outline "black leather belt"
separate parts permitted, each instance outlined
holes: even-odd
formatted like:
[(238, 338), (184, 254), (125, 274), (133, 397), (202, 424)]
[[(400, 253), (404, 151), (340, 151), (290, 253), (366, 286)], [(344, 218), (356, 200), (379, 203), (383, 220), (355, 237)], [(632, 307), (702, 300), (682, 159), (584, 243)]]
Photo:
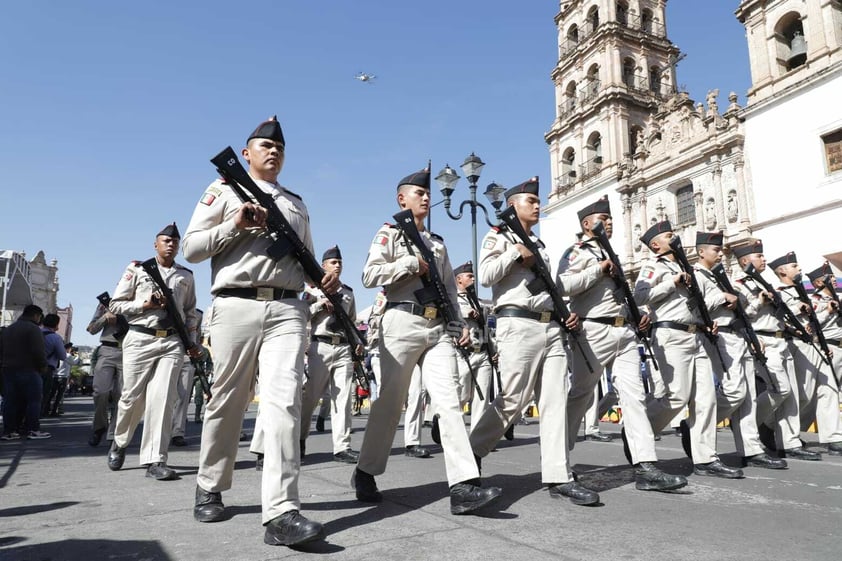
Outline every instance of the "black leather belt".
[(410, 302), (387, 302), (385, 309), (395, 309), (409, 313), (414, 315), (423, 317), (429, 320), (436, 319), (439, 315), (439, 311), (437, 307), (433, 306), (422, 306), (422, 305)]
[(704, 327), (696, 324), (685, 324), (677, 322), (669, 321), (659, 321), (653, 323), (653, 327), (657, 328), (662, 327), (678, 330), (690, 333), (695, 333), (698, 331), (702, 331), (703, 328)]
[(554, 311), (533, 312), (514, 307), (504, 307), (495, 311), (495, 317), (511, 317), (534, 320), (543, 323), (548, 323), (552, 321), (561, 322)]
[(788, 340), (793, 339), (791, 335), (785, 331), (775, 331), (755, 330), (756, 334), (768, 337)]
[(119, 348), (119, 343), (108, 341), (101, 341), (100, 343), (102, 346), (114, 348)]
[(729, 325), (725, 325), (721, 326), (718, 326), (717, 329), (718, 332), (729, 333), (734, 334), (732, 333), (737, 333), (735, 329)]
[(149, 328), (137, 325), (129, 325), (130, 330), (161, 338), (169, 337), (176, 334), (176, 330), (172, 328), (166, 329), (157, 329)]
[(833, 346), (842, 347), (842, 340), (836, 339), (828, 339), (825, 341), (829, 344), (827, 345)]
[(622, 317), (599, 317), (595, 318), (587, 317), (585, 318), (581, 318), (585, 321), (589, 321), (606, 325), (610, 325), (616, 327), (621, 327), (625, 325), (629, 324), (629, 322), (626, 318)]
[(322, 334), (318, 335), (314, 335), (311, 337), (311, 341), (314, 341), (326, 343), (334, 345), (345, 345), (346, 341), (345, 337), (340, 335), (325, 335)]
[(298, 299), (300, 293), (296, 291), (292, 290), (269, 287), (252, 287), (248, 288), (227, 288), (219, 291), (215, 296), (228, 297), (233, 297), (263, 301), (270, 301), (286, 299)]

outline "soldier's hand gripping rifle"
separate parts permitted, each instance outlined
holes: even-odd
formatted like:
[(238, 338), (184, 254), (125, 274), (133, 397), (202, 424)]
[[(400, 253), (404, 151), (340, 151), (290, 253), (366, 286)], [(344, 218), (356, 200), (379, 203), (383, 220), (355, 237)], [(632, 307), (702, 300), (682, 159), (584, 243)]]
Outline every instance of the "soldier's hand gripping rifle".
[(267, 211), (266, 226), (274, 241), (267, 249), (268, 256), (277, 261), (291, 252), (301, 265), (306, 275), (322, 292), (333, 307), (333, 315), (341, 328), (350, 347), (354, 376), (360, 386), (368, 390), (371, 382), (363, 365), (363, 355), (357, 350), (363, 348), (365, 344), (353, 321), (342, 305), (342, 298), (338, 293), (328, 294), (323, 288), (321, 283), (325, 273), (313, 254), (302, 241), (277, 206), (272, 196), (261, 189), (242, 166), (234, 150), (229, 146), (211, 160), (220, 175), (243, 203), (256, 203)]
[(679, 236), (675, 236), (670, 240), (669, 245), (678, 264), (689, 280), (687, 286), (690, 297), (690, 307), (698, 312), (701, 317), (705, 327), (704, 334), (709, 340), (716, 351), (724, 372), (728, 370), (720, 350), (718, 346), (718, 335), (714, 333), (714, 324), (704, 299), (704, 297), (692, 266), (688, 260)]
[[(162, 277), (158, 268), (156, 258), (151, 258), (141, 263), (141, 267), (150, 277), (154, 281), (163, 297), (166, 312), (171, 321), (176, 332), (184, 347), (185, 351), (188, 351), (195, 346), (190, 340), (186, 327), (182, 318), (176, 307), (173, 292)], [(199, 379), (203, 392), (207, 395), (209, 399), (212, 397), (211, 388), (205, 369), (204, 362), (197, 358), (190, 356), (190, 361), (195, 370), (195, 376)]]
[(465, 288), (465, 295), (471, 307), (477, 314), (477, 322), (482, 326), (482, 330), (483, 343), (486, 347), (486, 353), (492, 374), (492, 378), (489, 382), (488, 393), (488, 398), (491, 402), (495, 393), (494, 388), (494, 382), (496, 378), (497, 383), (498, 393), (502, 391), (502, 382), (499, 370), (494, 363), (493, 356), (495, 353), (491, 339), (488, 330), (487, 318), (483, 308), (478, 298), (475, 285), (471, 284)]
[(622, 290), (622, 294), (637, 338), (643, 346), (646, 354), (651, 360), (655, 370), (659, 370), (658, 364), (652, 351), (649, 339), (646, 333), (639, 328), (643, 316), (635, 300), (625, 277), (620, 260), (614, 251), (606, 234), (603, 222), (598, 220), (591, 229), (594, 238), (613, 264), (613, 271), (612, 278), (616, 287)]
[[(114, 336), (117, 341), (122, 341), (129, 329), (128, 319), (122, 314), (116, 314), (116, 330)], [(111, 301), (111, 298), (107, 290), (96, 297), (97, 301), (108, 311), (109, 305)]]
[(542, 292), (547, 292), (551, 299), (554, 311), (560, 320), (562, 328), (566, 331), (579, 350), (590, 373), (594, 371), (582, 346), (577, 332), (570, 329), (566, 323), (571, 314), (561, 296), (546, 264), (542, 258), (537, 243), (532, 240), (523, 227), (516, 213), (515, 207), (511, 206), (500, 213), (500, 220), (519, 241), (524, 246), (534, 255), (534, 262), (530, 269), (536, 277), (526, 285), (531, 294), (536, 295)]
[[(413, 244), (418, 250), (422, 259), (428, 263), (428, 273), (421, 278), (424, 287), (414, 292), (416, 299), (423, 305), (431, 304), (438, 310), (448, 327), (455, 323), (460, 325), (459, 316), (456, 312), (448, 295), (447, 290), (436, 265), (435, 256), (423, 240), (418, 230), (411, 210), (405, 210), (393, 215), (396, 225), (407, 239), (408, 243), (406, 247), (410, 254), (415, 254), (412, 248)], [(474, 388), (481, 401), (485, 399), (470, 362), (470, 354), (467, 349), (455, 343), (455, 348), (466, 362)]]
[[(842, 319), (842, 309), (840, 306), (840, 299), (837, 292), (836, 288), (834, 274), (831, 272), (823, 277), (824, 286), (828, 289), (833, 302), (835, 302), (836, 308), (837, 319)], [(830, 267), (826, 262), (825, 267)]]
[(817, 316), (805, 288), (802, 283), (802, 276), (799, 274), (793, 279), (799, 299), (804, 305), (810, 323), (817, 339), (823, 360), (829, 367), (835, 379), (837, 379), (836, 372), (832, 360), (832, 353), (830, 349)]
[(745, 268), (744, 271), (749, 277), (762, 287), (762, 289), (772, 296), (772, 304), (775, 310), (775, 316), (783, 322), (789, 324), (789, 332), (806, 343), (812, 343), (812, 338), (804, 327), (795, 315), (783, 301), (780, 295), (762, 275), (757, 270), (753, 264), (749, 263)]

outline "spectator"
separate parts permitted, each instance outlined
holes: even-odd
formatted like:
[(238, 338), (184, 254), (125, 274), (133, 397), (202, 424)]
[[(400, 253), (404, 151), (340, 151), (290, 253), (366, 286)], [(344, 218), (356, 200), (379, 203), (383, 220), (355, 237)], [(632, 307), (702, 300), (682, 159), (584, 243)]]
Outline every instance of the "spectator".
[(79, 365), (81, 361), (76, 350), (71, 342), (67, 342), (64, 346), (66, 357), (61, 363), (52, 381), (52, 388), (48, 402), (47, 407), (50, 411), (49, 415), (52, 417), (57, 417), (62, 413), (61, 406), (71, 373), (72, 367)]
[(48, 369), (42, 375), (42, 400), (40, 413), (43, 418), (49, 414), (50, 398), (52, 394), (53, 379), (57, 372), (59, 363), (67, 358), (63, 339), (56, 331), (59, 325), (60, 319), (58, 315), (54, 314), (47, 314), (43, 319), (41, 330), (44, 336), (46, 356)]

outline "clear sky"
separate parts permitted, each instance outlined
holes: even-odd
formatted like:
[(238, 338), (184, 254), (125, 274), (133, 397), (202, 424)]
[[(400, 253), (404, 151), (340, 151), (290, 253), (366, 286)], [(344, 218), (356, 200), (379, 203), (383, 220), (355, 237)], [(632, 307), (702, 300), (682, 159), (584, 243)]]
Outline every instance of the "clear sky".
[[(394, 198), (396, 181), (432, 161), (434, 175), (447, 163), (456, 168), (472, 150), (487, 163), (480, 180), (480, 193), (491, 180), (510, 187), (538, 174), (546, 194), (551, 166), (543, 135), (554, 119), (554, 90), (549, 75), (557, 59), (557, 35), (553, 20), (560, 3), (548, 0), (429, 0), (422, 2), (351, 0), (230, 2), (217, 0), (120, 2), (110, 0), (33, 0), (5, 3), (0, 24), (0, 205), (0, 247), (59, 260), (59, 306), (74, 305), (74, 343), (96, 344), (84, 329), (95, 308), (95, 294), (114, 289), (128, 261), (151, 258), (155, 233), (174, 219), (184, 232), (197, 201), (216, 174), (208, 160), (229, 144), (239, 151), (254, 126), (277, 113), (287, 140), (286, 163), (279, 181), (302, 196), (309, 207), (317, 255), (338, 242), (345, 260), (344, 281), (355, 289), (359, 309), (368, 305), (375, 295), (360, 284), (362, 266), (376, 229), (397, 211)], [(744, 30), (732, 13), (739, 2), (727, 0), (669, 0), (667, 16), (668, 35), (688, 56), (678, 66), (678, 82), (698, 101), (711, 89), (720, 88), (720, 107), (726, 107), (728, 91), (737, 92), (743, 105), (750, 80)], [(440, 206), (433, 208), (433, 230), (445, 237), (455, 266), (471, 257), (470, 220), (450, 221)], [(195, 271), (199, 308), (210, 305), (209, 261), (189, 266)], [(371, 85), (353, 79), (359, 71), (378, 75)], [(469, 196), (464, 178), (453, 197), (457, 203)], [(442, 199), (434, 184), (434, 203)]]

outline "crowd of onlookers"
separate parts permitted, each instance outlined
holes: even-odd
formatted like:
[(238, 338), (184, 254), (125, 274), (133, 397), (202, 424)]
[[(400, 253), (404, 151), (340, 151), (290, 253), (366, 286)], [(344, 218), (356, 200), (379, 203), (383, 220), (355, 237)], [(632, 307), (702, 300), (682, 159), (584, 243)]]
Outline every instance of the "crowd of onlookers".
[(0, 331), (0, 389), (3, 424), (2, 440), (33, 439), (50, 439), (50, 434), (40, 429), (40, 418), (48, 416), (56, 417), (62, 414), (62, 402), (70, 381), (72, 368), (81, 362), (77, 351), (71, 342), (65, 342), (57, 332), (60, 320), (56, 314), (44, 314), (42, 309), (34, 304), (25, 307), (18, 320)]

